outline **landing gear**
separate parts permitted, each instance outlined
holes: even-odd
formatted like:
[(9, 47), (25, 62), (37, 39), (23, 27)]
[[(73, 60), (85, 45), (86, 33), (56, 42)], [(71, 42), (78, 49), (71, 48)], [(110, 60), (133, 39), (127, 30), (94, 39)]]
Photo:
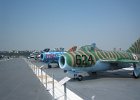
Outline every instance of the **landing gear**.
[(92, 72), (92, 75), (97, 75), (97, 72)]
[(68, 70), (64, 70), (64, 73), (68, 72), (66, 71)]
[(83, 76), (82, 75), (78, 75), (78, 81), (82, 81), (83, 80)]
[(57, 63), (57, 67), (59, 68), (59, 63)]
[(134, 70), (133, 73), (134, 78), (138, 79), (137, 78), (139, 77), (140, 73), (140, 72), (139, 68), (137, 68), (135, 63), (133, 63)]
[(48, 63), (48, 68), (52, 68), (53, 67), (49, 64)]
[(77, 74), (74, 74), (74, 81), (77, 77)]
[(81, 81), (83, 80), (83, 76), (81, 75), (74, 74), (74, 79), (78, 79), (76, 80)]
[(137, 79), (139, 76), (135, 74), (134, 70), (133, 72), (133, 77)]

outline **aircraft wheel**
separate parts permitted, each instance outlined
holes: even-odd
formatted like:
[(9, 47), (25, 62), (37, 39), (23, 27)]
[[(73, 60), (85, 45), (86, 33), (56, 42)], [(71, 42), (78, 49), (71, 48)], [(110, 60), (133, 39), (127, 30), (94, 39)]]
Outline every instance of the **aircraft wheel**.
[(97, 72), (92, 72), (92, 75), (97, 75)]
[(82, 81), (83, 80), (83, 76), (82, 75), (78, 75), (78, 81)]
[(57, 63), (57, 67), (59, 68), (59, 63)]
[(134, 72), (133, 70), (133, 77), (137, 79), (139, 76), (137, 76)]
[(77, 79), (77, 74), (74, 74), (74, 80)]
[(66, 71), (68, 70), (64, 70), (64, 73), (68, 72)]
[(48, 68), (51, 68), (53, 66), (49, 65), (48, 64)]

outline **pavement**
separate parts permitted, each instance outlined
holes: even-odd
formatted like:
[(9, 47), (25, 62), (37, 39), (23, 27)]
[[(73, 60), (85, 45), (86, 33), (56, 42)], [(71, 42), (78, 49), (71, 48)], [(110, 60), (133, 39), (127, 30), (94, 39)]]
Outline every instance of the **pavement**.
[[(93, 75), (84, 77), (83, 81), (79, 81), (72, 79), (71, 80), (67, 82), (67, 89), (68, 89), (81, 98), (85, 100), (139, 100), (140, 98), (140, 78), (136, 79), (133, 78), (131, 70), (123, 69), (119, 69), (121, 70), (110, 71), (97, 73), (97, 75)], [(0, 100), (52, 100), (52, 95), (51, 97), (50, 91), (46, 91), (46, 89), (39, 79), (34, 73), (27, 62), (21, 58), (17, 58), (13, 59), (0, 61)], [(53, 66), (55, 67), (43, 70), (47, 75), (52, 76), (53, 73), (54, 75), (54, 79), (58, 82), (62, 79), (68, 75), (62, 71), (60, 68), (56, 68), (54, 64)], [(48, 68), (48, 64), (41, 62), (33, 60), (27, 60), (30, 62), (34, 65), (40, 67), (44, 64), (44, 68)], [(70, 96), (72, 100), (76, 100), (77, 99), (71, 97), (71, 95), (68, 96)]]
[(25, 61), (21, 58), (15, 58), (13, 59), (5, 60), (1, 60), (0, 63), (0, 100), (52, 100), (52, 96), (50, 95), (48, 91), (47, 92), (43, 85), (36, 76)]
[[(97, 73), (97, 75), (93, 75), (84, 77), (83, 81), (79, 81), (72, 79), (67, 83), (67, 88), (74, 92), (76, 94), (80, 97), (85, 100), (139, 100), (140, 98), (140, 94), (139, 96), (140, 90), (140, 78), (137, 79), (133, 78), (131, 70), (119, 69), (121, 70), (118, 70), (102, 72)], [(58, 81), (59, 81), (65, 77), (67, 76), (67, 74), (63, 72), (64, 71), (59, 68), (57, 68), (53, 67), (55, 68), (50, 68), (45, 71), (47, 74), (51, 76), (53, 72), (54, 76), (54, 78)], [(43, 65), (47, 68), (47, 64), (42, 62), (31, 60), (31, 62), (35, 65), (39, 67)]]

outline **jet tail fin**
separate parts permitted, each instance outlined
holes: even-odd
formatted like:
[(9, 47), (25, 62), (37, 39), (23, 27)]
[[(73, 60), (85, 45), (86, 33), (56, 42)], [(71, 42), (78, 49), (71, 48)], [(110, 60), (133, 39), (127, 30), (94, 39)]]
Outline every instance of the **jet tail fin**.
[(77, 47), (78, 46), (74, 46), (72, 47), (67, 51), (72, 52), (76, 51)]
[(128, 52), (135, 53), (136, 54), (140, 54), (140, 38), (133, 44), (132, 45), (127, 51)]

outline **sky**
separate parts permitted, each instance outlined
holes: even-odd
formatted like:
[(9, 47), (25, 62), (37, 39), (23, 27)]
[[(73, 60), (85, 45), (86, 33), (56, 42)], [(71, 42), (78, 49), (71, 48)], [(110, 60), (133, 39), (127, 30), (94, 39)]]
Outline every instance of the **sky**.
[(64, 47), (66, 50), (75, 45), (79, 47), (87, 44), (96, 43), (97, 47), (104, 50), (111, 50), (114, 48), (121, 48), (125, 50), (131, 46), (140, 36), (140, 0), (0, 0), (0, 50), (42, 50), (45, 48), (51, 48), (51, 49), (55, 48)]

